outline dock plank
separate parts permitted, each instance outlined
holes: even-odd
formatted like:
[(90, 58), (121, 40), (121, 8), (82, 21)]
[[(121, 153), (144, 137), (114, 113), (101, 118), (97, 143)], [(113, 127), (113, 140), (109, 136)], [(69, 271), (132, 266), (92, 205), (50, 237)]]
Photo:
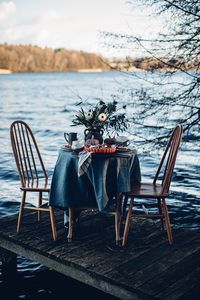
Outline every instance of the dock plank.
[(67, 236), (63, 224), (63, 215), (62, 211), (56, 210), (56, 217), (58, 239), (55, 243), (52, 239), (52, 236), (49, 215), (44, 213), (41, 222), (37, 222), (36, 215), (34, 212), (26, 212), (24, 216), (20, 234), (16, 234), (16, 228), (17, 216), (4, 217), (0, 219), (0, 242), (2, 247), (40, 263), (67, 276), (103, 291), (119, 299), (127, 300), (132, 299), (172, 299), (179, 299), (181, 295), (189, 293), (189, 290), (198, 288), (198, 279), (192, 285), (183, 287), (183, 282), (189, 283), (194, 276), (200, 276), (200, 236), (198, 232), (179, 229), (174, 230), (174, 237), (175, 241), (172, 247), (168, 245), (165, 233), (161, 231), (159, 223), (153, 222), (149, 220), (134, 220), (132, 224), (133, 230), (130, 234), (128, 246), (117, 251), (113, 248), (115, 235), (114, 222), (114, 217), (89, 211), (82, 213), (79, 234), (73, 242), (67, 243)]
[[(174, 264), (170, 266), (162, 272), (162, 274), (156, 272), (156, 276), (155, 276), (149, 281), (141, 286), (140, 285), (140, 289), (145, 290), (143, 289), (148, 290), (148, 293), (152, 295), (160, 295), (165, 292), (170, 290), (172, 285), (180, 281), (184, 281), (187, 276), (194, 270), (195, 270), (196, 266), (200, 265), (200, 253), (199, 249), (197, 250), (196, 250), (188, 256), (183, 257), (178, 261)], [(180, 292), (180, 295), (184, 294), (184, 290), (182, 288)]]
[[(200, 267), (196, 268), (191, 272), (189, 273), (185, 277), (178, 280), (166, 289), (157, 295), (158, 298), (159, 296), (159, 299), (167, 299), (165, 300), (171, 299), (169, 300), (178, 299), (184, 299), (184, 295), (189, 292), (188, 298), (186, 299), (199, 299), (199, 295), (200, 287), (199, 288), (200, 280), (199, 282), (200, 275)], [(196, 292), (196, 294), (192, 296), (193, 292), (194, 287), (195, 288), (198, 287), (198, 295)]]

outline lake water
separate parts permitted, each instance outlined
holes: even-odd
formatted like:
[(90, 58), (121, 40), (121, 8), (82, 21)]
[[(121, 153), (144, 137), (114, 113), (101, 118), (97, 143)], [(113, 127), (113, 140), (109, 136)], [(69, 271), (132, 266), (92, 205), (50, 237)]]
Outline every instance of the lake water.
[[(51, 177), (57, 157), (59, 148), (65, 143), (62, 133), (76, 130), (82, 139), (83, 128), (71, 128), (70, 126), (73, 115), (77, 110), (76, 103), (82, 100), (87, 100), (94, 103), (99, 99), (106, 101), (110, 101), (124, 85), (137, 86), (144, 85), (141, 79), (128, 77), (116, 72), (106, 72), (104, 73), (50, 73), (20, 74), (0, 75), (0, 172), (0, 217), (18, 212), (19, 202), (20, 196), (18, 175), (13, 157), (10, 143), (9, 130), (10, 125), (14, 120), (19, 119), (23, 120), (29, 124), (35, 135), (49, 175)], [(199, 189), (200, 169), (199, 146), (195, 141), (186, 144), (183, 143), (178, 157), (172, 185), (171, 189), (172, 193), (167, 202), (174, 227), (185, 227), (197, 230), (200, 226), (200, 210)], [(29, 293), (22, 289), (19, 299), (51, 299), (58, 296), (60, 291), (64, 291), (67, 280), (58, 274), (48, 270), (42, 266), (19, 257), (18, 262), (19, 275), (26, 279), (27, 285), (35, 285), (35, 290), (33, 287)], [(137, 147), (140, 159), (143, 180), (146, 177), (152, 177), (155, 173), (156, 167), (160, 159), (160, 152), (151, 150), (149, 153), (143, 152), (143, 148), (139, 146), (139, 141), (134, 135), (135, 128), (130, 128), (133, 142)], [(52, 289), (52, 283), (59, 275), (60, 283), (59, 287)], [(123, 99), (123, 104), (129, 104), (129, 100), (125, 95)], [(93, 291), (88, 289), (87, 290), (82, 287), (85, 293), (92, 295)], [(134, 113), (132, 108), (128, 105), (128, 113)], [(77, 285), (74, 283), (70, 282), (70, 286)]]

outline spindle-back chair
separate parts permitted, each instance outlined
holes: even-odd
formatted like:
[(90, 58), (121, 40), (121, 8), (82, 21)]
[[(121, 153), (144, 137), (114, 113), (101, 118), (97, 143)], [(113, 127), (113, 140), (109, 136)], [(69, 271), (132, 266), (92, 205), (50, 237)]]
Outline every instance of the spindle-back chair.
[[(31, 129), (25, 122), (20, 120), (16, 120), (11, 124), (10, 129), (10, 135), (13, 153), (14, 155), (21, 183), (20, 188), (22, 192), (22, 198), (20, 206), (17, 227), (17, 231), (19, 234), (24, 209), (29, 209), (34, 210), (38, 212), (38, 221), (42, 220), (41, 219), (41, 211), (49, 212), (51, 224), (53, 238), (55, 241), (57, 237), (55, 220), (53, 208), (50, 206), (45, 207), (43, 204), (43, 193), (49, 194), (50, 190), (48, 181), (48, 177), (41, 155), (36, 141)], [(28, 192), (38, 193), (38, 206), (25, 206), (26, 198)]]
[(155, 176), (153, 182), (149, 183), (143, 182), (138, 185), (133, 186), (130, 193), (126, 194), (125, 196), (130, 198), (129, 206), (126, 218), (124, 232), (122, 240), (122, 246), (126, 246), (128, 236), (131, 219), (133, 211), (134, 198), (153, 198), (157, 199), (158, 214), (135, 214), (134, 217), (138, 217), (140, 218), (144, 217), (151, 218), (159, 218), (161, 221), (162, 227), (166, 229), (168, 238), (169, 244), (172, 244), (173, 240), (172, 232), (168, 210), (165, 199), (169, 196), (169, 191), (178, 151), (182, 138), (183, 131), (183, 127), (181, 125), (177, 125), (174, 129), (169, 140), (161, 160)]

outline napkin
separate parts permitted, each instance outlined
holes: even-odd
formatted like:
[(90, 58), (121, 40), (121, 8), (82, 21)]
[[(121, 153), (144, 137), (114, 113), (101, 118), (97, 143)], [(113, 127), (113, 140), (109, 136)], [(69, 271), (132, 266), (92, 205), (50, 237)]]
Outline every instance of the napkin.
[(82, 151), (80, 152), (79, 152), (78, 169), (78, 176), (80, 176), (84, 174), (87, 170), (92, 160), (92, 152)]

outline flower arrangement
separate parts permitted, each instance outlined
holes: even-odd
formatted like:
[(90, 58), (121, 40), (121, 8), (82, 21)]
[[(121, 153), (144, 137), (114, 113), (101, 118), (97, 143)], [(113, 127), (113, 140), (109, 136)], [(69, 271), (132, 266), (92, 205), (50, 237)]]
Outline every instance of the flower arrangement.
[(127, 120), (125, 112), (119, 112), (119, 110), (126, 110), (126, 106), (124, 105), (118, 110), (117, 111), (117, 106), (118, 102), (114, 100), (112, 101), (114, 102), (105, 103), (105, 102), (101, 100), (93, 107), (90, 106), (85, 112), (82, 107), (80, 109), (75, 116), (75, 117), (72, 121), (73, 124), (71, 126), (83, 125), (84, 126), (89, 130), (100, 130), (104, 129), (108, 131), (110, 129), (114, 131), (124, 131), (128, 126), (128, 120)]

